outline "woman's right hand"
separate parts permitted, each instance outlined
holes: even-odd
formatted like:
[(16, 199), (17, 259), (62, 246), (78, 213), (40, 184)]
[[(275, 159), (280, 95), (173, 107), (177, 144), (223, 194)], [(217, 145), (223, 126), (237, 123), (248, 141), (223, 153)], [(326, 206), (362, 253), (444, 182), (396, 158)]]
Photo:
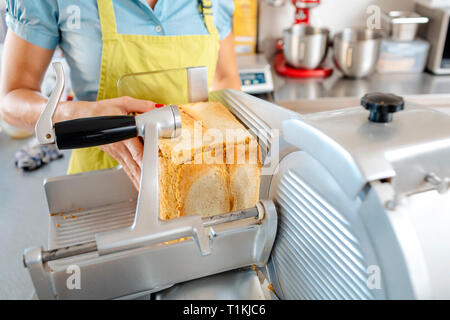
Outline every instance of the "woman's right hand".
[[(143, 150), (143, 144), (140, 139), (137, 137), (98, 147), (104, 151), (120, 163), (127, 174), (133, 183), (136, 189), (139, 190), (139, 184), (142, 166)], [(93, 108), (94, 116), (105, 115), (126, 115), (130, 113), (143, 113), (154, 109), (154, 103), (150, 101), (140, 100), (129, 97), (122, 97), (113, 99), (103, 100), (96, 102)]]
[[(121, 115), (127, 115), (133, 113), (143, 113), (154, 109), (155, 105), (152, 101), (135, 99), (130, 97), (125, 96), (120, 98), (107, 99), (93, 102), (83, 101), (68, 101), (59, 104), (54, 117), (54, 122), (82, 118), (102, 116)], [(98, 147), (105, 152), (121, 164), (124, 170), (138, 191), (139, 185), (142, 165), (143, 149), (143, 144), (138, 137), (100, 146)]]
[(143, 113), (151, 110), (155, 108), (155, 103), (151, 101), (132, 98), (132, 97), (125, 96), (120, 98), (107, 99), (94, 102), (90, 107), (92, 116), (113, 115), (127, 115), (133, 113)]

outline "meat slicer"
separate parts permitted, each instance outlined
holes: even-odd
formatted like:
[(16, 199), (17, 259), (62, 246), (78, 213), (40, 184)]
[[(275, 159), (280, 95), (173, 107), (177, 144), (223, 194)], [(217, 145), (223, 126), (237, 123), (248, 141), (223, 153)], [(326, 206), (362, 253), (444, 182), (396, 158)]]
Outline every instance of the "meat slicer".
[[(24, 259), (39, 299), (55, 299), (132, 298), (152, 293), (152, 298), (161, 299), (225, 297), (215, 293), (228, 289), (242, 292), (239, 297), (254, 298), (245, 279), (256, 279), (261, 291), (269, 282), (273, 290), (267, 298), (280, 299), (423, 299), (450, 298), (450, 234), (450, 193), (450, 116), (431, 109), (405, 104), (402, 98), (391, 94), (367, 94), (362, 100), (362, 106), (304, 116), (235, 90), (222, 90), (209, 93), (209, 99), (222, 102), (257, 138), (262, 150), (264, 166), (261, 181), (260, 202), (253, 208), (212, 217), (189, 216), (167, 221), (158, 221), (157, 137), (175, 137), (180, 125), (176, 106), (165, 107), (130, 119), (103, 119), (103, 126), (98, 126), (98, 119), (83, 119), (53, 125), (51, 119), (63, 85), (60, 81), (37, 125), (37, 134), (41, 142), (69, 148), (96, 144), (137, 135), (144, 136), (144, 159), (139, 198), (122, 169), (118, 168), (47, 179), (44, 184), (50, 215), (48, 250), (41, 247), (26, 249)], [(78, 287), (69, 283), (77, 271), (80, 278)], [(86, 130), (79, 132), (80, 122)], [(186, 241), (170, 241), (186, 237)]]

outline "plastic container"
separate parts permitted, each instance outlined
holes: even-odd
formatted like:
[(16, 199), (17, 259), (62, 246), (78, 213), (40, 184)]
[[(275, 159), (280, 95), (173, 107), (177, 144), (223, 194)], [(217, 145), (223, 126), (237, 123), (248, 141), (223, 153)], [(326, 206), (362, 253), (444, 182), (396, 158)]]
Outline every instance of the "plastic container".
[(396, 41), (387, 39), (383, 39), (381, 43), (380, 52), (380, 57), (377, 66), (377, 71), (380, 73), (421, 73), (425, 68), (430, 46), (428, 42), (422, 39), (418, 39), (411, 41)]

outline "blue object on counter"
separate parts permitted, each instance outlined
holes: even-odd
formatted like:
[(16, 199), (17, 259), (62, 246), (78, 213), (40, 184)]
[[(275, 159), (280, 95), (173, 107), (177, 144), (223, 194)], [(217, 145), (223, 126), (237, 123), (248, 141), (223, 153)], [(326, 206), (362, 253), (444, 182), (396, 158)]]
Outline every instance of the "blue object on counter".
[(15, 155), (15, 163), (16, 167), (24, 170), (25, 171), (30, 171), (35, 170), (52, 161), (63, 157), (63, 155), (58, 149), (55, 145), (46, 145), (44, 146), (40, 145), (36, 139), (33, 139), (29, 144), (21, 148)]
[(381, 43), (380, 56), (377, 67), (377, 71), (380, 73), (419, 73), (424, 70), (427, 62), (428, 53), (430, 46), (427, 41), (418, 38), (412, 41), (398, 41), (386, 39), (383, 39)]

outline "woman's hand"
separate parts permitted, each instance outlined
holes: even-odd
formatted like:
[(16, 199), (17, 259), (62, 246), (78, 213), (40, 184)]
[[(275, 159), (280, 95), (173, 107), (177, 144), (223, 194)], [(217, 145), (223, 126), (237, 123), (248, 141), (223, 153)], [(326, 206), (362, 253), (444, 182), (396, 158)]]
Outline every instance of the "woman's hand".
[(94, 102), (88, 102), (90, 110), (85, 112), (91, 113), (91, 116), (114, 115), (127, 115), (131, 113), (143, 113), (151, 110), (155, 108), (155, 103), (147, 100), (142, 100), (136, 99), (126, 96), (117, 98), (102, 100)]
[[(104, 151), (120, 163), (127, 174), (130, 178), (137, 190), (139, 190), (139, 184), (142, 166), (143, 150), (143, 144), (139, 138), (133, 138), (122, 141), (98, 147)], [(141, 113), (146, 112), (154, 108), (154, 103), (149, 101), (140, 100), (127, 97), (122, 97), (114, 99), (98, 101), (95, 110), (103, 115), (125, 115), (131, 113)]]
[[(143, 113), (154, 109), (155, 104), (150, 101), (136, 99), (126, 96), (124, 97), (109, 99), (94, 102), (78, 101), (70, 101), (61, 103), (58, 107), (54, 117), (54, 122), (73, 119), (91, 117), (117, 115), (127, 115), (131, 113)], [(125, 140), (110, 144), (99, 146), (100, 149), (104, 151), (122, 165), (123, 168), (133, 183), (136, 189), (139, 190), (139, 183), (142, 165), (143, 149), (143, 144), (139, 138), (132, 138)]]
[[(76, 101), (62, 102), (57, 110), (58, 112), (55, 116), (55, 122), (72, 119), (90, 117), (116, 115), (127, 115), (131, 113), (143, 113), (154, 109), (155, 104), (150, 101), (136, 99), (126, 96), (124, 97), (109, 99), (94, 102)], [(133, 138), (110, 144), (100, 146), (98, 147), (120, 163), (137, 190), (139, 189), (139, 184), (142, 165), (143, 149), (143, 144), (139, 138)]]
[(121, 164), (124, 170), (128, 176), (135, 186), (136, 190), (139, 190), (140, 174), (141, 176), (143, 153), (143, 145), (139, 138), (132, 138), (126, 140), (98, 147), (104, 151)]

